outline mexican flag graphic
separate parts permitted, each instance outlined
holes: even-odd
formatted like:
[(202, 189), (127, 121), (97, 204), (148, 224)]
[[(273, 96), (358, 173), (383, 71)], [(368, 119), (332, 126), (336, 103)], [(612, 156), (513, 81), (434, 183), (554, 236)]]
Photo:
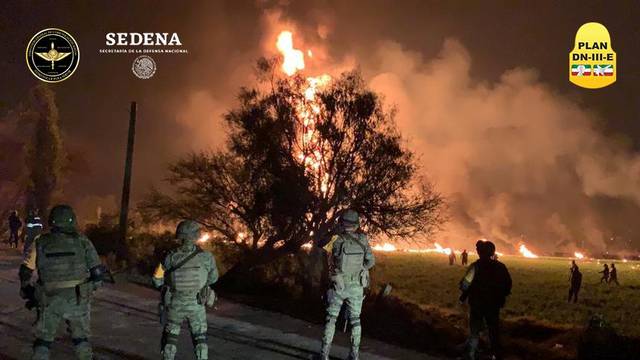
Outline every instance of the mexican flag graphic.
[(593, 70), (594, 76), (613, 76), (613, 74), (614, 70), (613, 65), (595, 65)]
[(591, 65), (583, 64), (576, 64), (571, 66), (571, 75), (574, 76), (590, 76), (591, 74)]

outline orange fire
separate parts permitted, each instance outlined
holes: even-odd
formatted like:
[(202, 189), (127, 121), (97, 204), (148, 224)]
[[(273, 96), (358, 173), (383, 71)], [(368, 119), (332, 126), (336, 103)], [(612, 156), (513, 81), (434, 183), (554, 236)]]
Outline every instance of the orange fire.
[(397, 249), (395, 245), (389, 243), (385, 243), (380, 245), (380, 244), (373, 246), (373, 248), (372, 248), (374, 251), (391, 252), (397, 251)]
[(407, 250), (408, 252), (413, 253), (439, 253), (447, 255), (449, 255), (453, 252), (451, 248), (444, 248), (439, 244), (436, 241), (433, 248), (410, 249)]
[(289, 31), (282, 31), (277, 38), (276, 47), (283, 55), (282, 70), (290, 77), (298, 71), (305, 68), (304, 60), (304, 56), (303, 52), (293, 47), (293, 34)]
[(521, 244), (519, 248), (519, 251), (524, 257), (529, 258), (538, 258), (538, 255), (535, 254), (528, 249), (525, 244)]
[(580, 252), (574, 252), (574, 257), (577, 259), (584, 259), (585, 257), (585, 255)]
[(210, 234), (208, 233), (203, 233), (197, 241), (197, 242), (202, 244), (207, 242), (210, 238)]
[[(317, 99), (317, 93), (331, 81), (331, 77), (327, 73), (314, 77), (306, 77), (306, 82), (302, 87), (301, 92), (302, 98), (294, 100), (294, 104), (299, 122), (297, 130), (298, 140), (294, 150), (295, 158), (305, 166), (306, 170), (313, 175), (316, 180), (315, 188), (325, 195), (328, 191), (329, 174), (323, 170), (324, 158), (324, 146), (317, 132), (316, 125), (322, 121), (322, 114), (323, 110), (321, 102)], [(276, 47), (283, 56), (281, 70), (288, 76), (292, 76), (305, 68), (304, 52), (294, 47), (293, 40), (293, 35), (291, 31), (282, 31), (277, 38)], [(308, 57), (313, 55), (308, 49)]]

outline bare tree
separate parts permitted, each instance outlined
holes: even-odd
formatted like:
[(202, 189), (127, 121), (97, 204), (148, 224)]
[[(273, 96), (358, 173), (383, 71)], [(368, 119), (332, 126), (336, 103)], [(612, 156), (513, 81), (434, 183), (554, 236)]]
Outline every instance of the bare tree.
[[(267, 62), (260, 62), (262, 80), (255, 89), (242, 88), (238, 105), (224, 116), (230, 132), (227, 150), (191, 154), (170, 166), (168, 180), (174, 190), (170, 195), (153, 189), (139, 205), (140, 210), (152, 221), (172, 221), (187, 217), (197, 219), (218, 238), (238, 246), (244, 255), (236, 267), (243, 267), (266, 263), (286, 254), (298, 251), (301, 246), (310, 241), (321, 246), (333, 229), (342, 210), (352, 207), (362, 215), (365, 229), (371, 235), (381, 234), (396, 239), (407, 239), (431, 234), (443, 221), (443, 199), (428, 182), (418, 176), (414, 155), (405, 147), (394, 121), (395, 111), (385, 109), (379, 96), (367, 88), (358, 72), (346, 72), (319, 91), (311, 104), (305, 93), (307, 79), (301, 77), (281, 78), (266, 76), (271, 68)], [(313, 107), (314, 123), (311, 129), (301, 114), (307, 106)], [(302, 138), (307, 131), (314, 140)]]

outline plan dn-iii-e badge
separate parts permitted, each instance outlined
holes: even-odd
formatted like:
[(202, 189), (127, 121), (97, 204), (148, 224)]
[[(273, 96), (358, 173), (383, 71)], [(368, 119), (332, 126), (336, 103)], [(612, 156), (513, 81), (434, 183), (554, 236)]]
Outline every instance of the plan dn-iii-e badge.
[(616, 54), (613, 50), (610, 36), (606, 27), (600, 23), (590, 22), (582, 25), (578, 30), (576, 34), (574, 47), (569, 56), (569, 80), (576, 85), (584, 88), (595, 89), (605, 87), (615, 82), (617, 77)]
[(80, 57), (79, 49), (76, 41), (68, 32), (55, 28), (49, 28), (40, 31), (32, 37), (28, 44), (26, 52), (26, 59), (28, 67), (34, 76), (43, 81), (53, 83), (63, 81), (72, 75), (78, 66)]

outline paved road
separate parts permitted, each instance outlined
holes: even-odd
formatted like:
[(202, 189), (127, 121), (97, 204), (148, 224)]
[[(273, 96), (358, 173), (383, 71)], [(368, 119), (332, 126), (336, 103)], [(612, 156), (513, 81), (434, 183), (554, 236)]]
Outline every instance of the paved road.
[[(275, 360), (310, 359), (319, 346), (320, 327), (315, 325), (280, 314), (265, 311), (239, 304), (226, 301), (222, 299), (214, 312), (208, 314), (210, 359)], [(120, 281), (117, 286), (106, 285), (96, 293), (92, 309), (93, 343), (97, 359), (157, 359), (159, 355), (159, 342), (161, 330), (156, 317), (157, 294), (152, 290)], [(18, 252), (0, 248), (0, 359), (29, 359), (32, 340), (31, 325), (35, 318), (35, 312), (27, 312), (18, 294), (17, 268), (20, 260)], [(423, 360), (438, 360), (430, 356), (399, 348), (372, 339), (363, 339), (362, 359), (380, 360), (384, 359)], [(73, 359), (73, 352), (69, 337), (60, 329), (60, 338), (52, 348), (53, 354), (52, 359)], [(178, 359), (193, 359), (190, 337), (184, 328), (180, 338)], [(336, 345), (333, 354), (337, 360), (346, 358), (347, 350), (346, 346)], [(345, 344), (348, 340), (344, 334), (338, 334), (338, 343)]]

